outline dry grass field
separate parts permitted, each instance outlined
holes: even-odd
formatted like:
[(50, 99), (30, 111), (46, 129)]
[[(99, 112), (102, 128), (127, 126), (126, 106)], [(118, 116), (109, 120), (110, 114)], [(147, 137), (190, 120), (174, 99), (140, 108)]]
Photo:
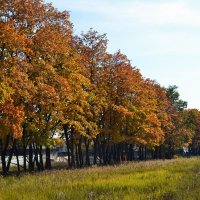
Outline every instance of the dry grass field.
[(13, 177), (0, 178), (0, 200), (58, 200), (90, 200), (94, 199), (111, 200), (123, 200), (156, 199), (160, 200), (187, 199), (200, 199), (200, 158), (181, 159), (150, 161), (135, 163), (126, 163), (122, 165), (103, 167), (94, 167), (82, 169), (70, 170), (55, 170), (47, 172), (37, 173), (32, 175), (28, 174), (24, 174), (19, 177)]

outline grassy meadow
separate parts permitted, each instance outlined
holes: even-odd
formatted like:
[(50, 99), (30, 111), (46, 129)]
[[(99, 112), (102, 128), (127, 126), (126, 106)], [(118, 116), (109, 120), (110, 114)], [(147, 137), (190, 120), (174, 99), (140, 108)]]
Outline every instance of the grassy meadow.
[(100, 167), (94, 167), (82, 169), (70, 170), (55, 170), (48, 172), (37, 173), (32, 175), (28, 174), (24, 174), (19, 177), (0, 177), (0, 200), (37, 200), (82, 200), (86, 199), (90, 200), (95, 199), (100, 199), (104, 200), (109, 199), (129, 200), (146, 199), (158, 200), (189, 199), (200, 199), (200, 158), (193, 158), (185, 159), (179, 158), (181, 159), (152, 161), (128, 163), (116, 166)]

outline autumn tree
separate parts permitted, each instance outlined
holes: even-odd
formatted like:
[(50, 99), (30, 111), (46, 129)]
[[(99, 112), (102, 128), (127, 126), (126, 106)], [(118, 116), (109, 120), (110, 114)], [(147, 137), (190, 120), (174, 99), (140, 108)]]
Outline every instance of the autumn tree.
[[(144, 78), (138, 69), (132, 65), (127, 56), (118, 51), (113, 54), (107, 53), (107, 44), (108, 40), (105, 34), (100, 34), (91, 28), (87, 33), (83, 33), (79, 36), (74, 36), (73, 27), (67, 11), (60, 12), (51, 5), (46, 3), (42, 0), (0, 0), (0, 66), (1, 70), (0, 77), (0, 149), (3, 174), (8, 173), (13, 156), (16, 156), (18, 171), (20, 173), (19, 152), (23, 157), (23, 171), (51, 169), (51, 148), (61, 145), (66, 144), (68, 161), (68, 167), (80, 167), (91, 164), (91, 158), (93, 158), (93, 164), (109, 164), (116, 162), (135, 159), (134, 153), (136, 149), (139, 159), (146, 159), (148, 153), (154, 158), (172, 157), (175, 151), (182, 146), (189, 146), (195, 149), (199, 144), (199, 110), (186, 110), (187, 102), (180, 99), (176, 86), (171, 86), (167, 89), (161, 86), (155, 81)], [(45, 147), (46, 153), (45, 160), (43, 153)]]
[(167, 112), (171, 120), (172, 126), (170, 126), (168, 130), (165, 133), (165, 140), (164, 144), (165, 144), (167, 149), (168, 149), (166, 153), (167, 157), (170, 158), (173, 156), (175, 150), (180, 147), (187, 144), (190, 142), (193, 132), (193, 128), (188, 126), (186, 117), (184, 109), (187, 107), (187, 102), (184, 101), (179, 98), (179, 93), (177, 90), (177, 86), (170, 86), (166, 89), (167, 93), (167, 96), (170, 102)]

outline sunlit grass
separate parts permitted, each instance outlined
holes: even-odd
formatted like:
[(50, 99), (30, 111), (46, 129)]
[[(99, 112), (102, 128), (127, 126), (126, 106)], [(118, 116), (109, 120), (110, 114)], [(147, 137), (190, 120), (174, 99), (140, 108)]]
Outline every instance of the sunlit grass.
[(162, 199), (166, 200), (181, 199), (200, 199), (200, 158), (192, 158), (188, 159), (182, 159), (159, 161), (151, 161), (136, 163), (129, 163), (117, 166), (101, 167), (95, 167), (78, 170), (61, 170), (39, 173), (32, 175), (27, 174), (20, 177), (14, 177), (0, 178), (0, 199), (20, 199), (18, 200), (25, 199), (29, 200), (33, 199), (42, 200), (46, 199), (55, 200), (68, 200), (100, 199), (124, 199), (128, 200), (147, 199)]

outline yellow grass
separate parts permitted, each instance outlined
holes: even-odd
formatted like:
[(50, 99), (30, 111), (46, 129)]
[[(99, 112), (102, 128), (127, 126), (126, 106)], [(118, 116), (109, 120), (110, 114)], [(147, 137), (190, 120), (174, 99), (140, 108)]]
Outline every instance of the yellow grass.
[(127, 163), (119, 166), (99, 167), (95, 167), (78, 170), (61, 170), (39, 173), (32, 175), (27, 174), (20, 177), (14, 177), (0, 178), (0, 199), (15, 200), (29, 200), (33, 199), (42, 200), (48, 199), (49, 200), (68, 200), (100, 199), (104, 200), (109, 199), (123, 199), (127, 200), (148, 199), (168, 200), (179, 199), (200, 199), (200, 158), (191, 158), (189, 159), (181, 159), (157, 161), (151, 161), (136, 163)]

